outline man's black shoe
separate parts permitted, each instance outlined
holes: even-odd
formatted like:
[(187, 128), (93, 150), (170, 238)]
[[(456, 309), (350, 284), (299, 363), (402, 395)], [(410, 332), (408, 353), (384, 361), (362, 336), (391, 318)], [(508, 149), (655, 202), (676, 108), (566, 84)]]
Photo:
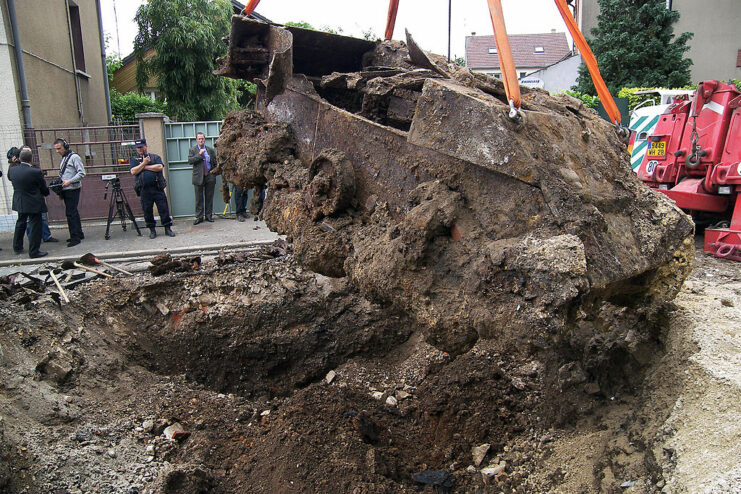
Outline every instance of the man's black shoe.
[(203, 222), (205, 220), (202, 218), (198, 218), (194, 220), (193, 225), (197, 225)]
[(75, 239), (70, 239), (67, 244), (67, 247), (72, 247), (81, 243), (81, 240), (79, 239), (73, 238)]
[(170, 227), (165, 227), (165, 234), (170, 237), (174, 237), (176, 236), (174, 232), (172, 231)]
[(50, 237), (42, 241), (49, 243), (54, 243), (59, 242), (58, 239), (55, 238), (50, 236)]
[(14, 249), (14, 253), (16, 254), (20, 254), (24, 252), (24, 250), (23, 249), (19, 250), (18, 249)]
[(206, 217), (206, 221), (209, 222), (214, 222), (214, 219), (211, 217)]
[(244, 222), (246, 219), (244, 215), (240, 214), (239, 213), (236, 217), (237, 221), (240, 222)]
[(30, 258), (38, 258), (43, 257), (48, 255), (48, 252), (42, 251), (37, 252), (37, 253), (29, 255)]
[(149, 238), (152, 239), (156, 238), (157, 234), (155, 229), (151, 229), (150, 231)]

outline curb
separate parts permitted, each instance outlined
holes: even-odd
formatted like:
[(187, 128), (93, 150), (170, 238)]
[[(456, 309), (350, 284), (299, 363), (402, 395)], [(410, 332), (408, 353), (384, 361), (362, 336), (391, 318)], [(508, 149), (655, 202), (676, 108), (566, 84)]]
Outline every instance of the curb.
[[(165, 253), (175, 254), (192, 253), (196, 253), (204, 251), (213, 251), (241, 249), (246, 249), (272, 244), (275, 240), (268, 240), (264, 241), (258, 241), (228, 244), (217, 244), (195, 247), (183, 247), (130, 251), (108, 252), (95, 256), (99, 259), (110, 259), (154, 256)], [(70, 256), (49, 256), (41, 258), (22, 260), (24, 261), (12, 260), (0, 261), (0, 268), (14, 266), (23, 266), (67, 261), (70, 260), (76, 261), (83, 255), (74, 255)]]

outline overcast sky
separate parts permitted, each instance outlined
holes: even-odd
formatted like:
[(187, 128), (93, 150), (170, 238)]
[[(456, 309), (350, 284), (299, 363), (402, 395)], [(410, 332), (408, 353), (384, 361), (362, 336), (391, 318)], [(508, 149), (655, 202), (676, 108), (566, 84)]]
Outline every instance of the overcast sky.
[[(337, 30), (342, 29), (343, 34), (361, 36), (363, 32), (370, 30), (379, 37), (383, 37), (388, 6), (388, 0), (262, 0), (255, 11), (277, 23), (305, 21), (318, 28), (327, 27)], [(401, 0), (393, 38), (404, 40), (404, 28), (408, 29), (422, 49), (447, 55), (448, 0)], [(553, 29), (564, 33), (566, 29), (553, 0), (502, 0), (508, 34), (517, 34), (549, 32)], [(110, 34), (109, 50), (117, 52), (123, 57), (131, 53), (136, 32), (136, 25), (133, 19), (137, 9), (144, 0), (101, 0), (104, 31)], [(464, 38), (474, 32), (479, 35), (489, 35), (493, 33), (486, 0), (452, 0), (452, 22), (451, 53), (453, 57), (464, 56)], [(117, 15), (118, 23), (114, 14), (114, 4)]]

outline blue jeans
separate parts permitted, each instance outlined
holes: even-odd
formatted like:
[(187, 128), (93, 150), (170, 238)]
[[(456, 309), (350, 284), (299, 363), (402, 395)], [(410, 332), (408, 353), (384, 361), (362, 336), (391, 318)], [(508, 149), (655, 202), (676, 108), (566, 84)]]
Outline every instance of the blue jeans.
[[(51, 233), (48, 224), (47, 217), (47, 213), (41, 213), (42, 225), (42, 241), (46, 241), (51, 237)], [(30, 240), (31, 225), (27, 221), (26, 232)]]

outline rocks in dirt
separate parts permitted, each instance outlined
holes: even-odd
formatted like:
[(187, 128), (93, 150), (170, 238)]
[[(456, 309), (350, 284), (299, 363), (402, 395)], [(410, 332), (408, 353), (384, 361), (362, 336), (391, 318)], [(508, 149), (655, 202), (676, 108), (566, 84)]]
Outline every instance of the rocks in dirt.
[(561, 389), (583, 383), (587, 381), (587, 376), (582, 367), (578, 362), (570, 362), (565, 364), (558, 369), (558, 382)]
[(720, 301), (723, 306), (728, 307), (734, 307), (735, 305), (734, 301), (732, 299), (728, 298), (722, 298)]
[(393, 396), (391, 395), (387, 397), (385, 401), (386, 404), (393, 407), (397, 406), (398, 402), (398, 400)]
[(186, 431), (180, 423), (176, 422), (164, 429), (163, 433), (166, 438), (173, 440), (180, 441), (188, 437), (190, 433)]
[(490, 444), (486, 443), (479, 446), (472, 448), (472, 454), (473, 462), (474, 466), (478, 467), (482, 462), (485, 457), (491, 446)]
[(441, 470), (427, 470), (417, 473), (412, 476), (412, 480), (416, 483), (424, 486), (428, 485), (440, 488), (442, 492), (449, 492), (455, 485), (455, 476), (448, 472)]
[(502, 461), (495, 465), (489, 465), (488, 467), (481, 469), (481, 473), (485, 483), (488, 483), (489, 480), (493, 478), (504, 474), (507, 466), (506, 462)]
[(404, 390), (398, 390), (394, 393), (396, 397), (399, 401), (407, 399), (411, 397), (411, 394)]
[(175, 259), (168, 252), (154, 257), (149, 261), (152, 265), (147, 268), (153, 276), (159, 276), (171, 272), (187, 272), (199, 270), (201, 265), (201, 260), (200, 256), (179, 258)]
[(334, 370), (330, 370), (325, 377), (325, 381), (327, 384), (331, 384), (335, 378), (336, 377), (336, 373)]
[(63, 383), (69, 378), (73, 371), (73, 359), (71, 355), (61, 348), (57, 348), (49, 352), (36, 364), (35, 369), (38, 373), (54, 381), (59, 384)]
[(213, 475), (210, 469), (202, 465), (187, 465), (182, 465), (172, 466), (162, 471), (157, 478), (153, 486), (152, 492), (155, 494), (199, 494), (212, 491), (215, 486)]

